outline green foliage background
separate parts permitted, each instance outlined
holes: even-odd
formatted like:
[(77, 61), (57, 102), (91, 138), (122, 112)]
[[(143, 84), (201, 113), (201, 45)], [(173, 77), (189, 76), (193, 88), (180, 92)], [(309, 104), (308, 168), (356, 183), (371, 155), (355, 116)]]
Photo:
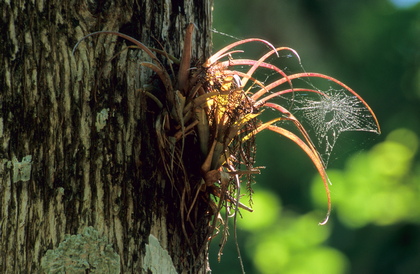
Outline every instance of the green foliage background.
[[(325, 215), (326, 199), (322, 184), (309, 160), (299, 148), (287, 140), (268, 132), (260, 134), (257, 139), (257, 164), (268, 167), (256, 179), (254, 202), (255, 213), (244, 213), (238, 224), (239, 242), (247, 273), (420, 273), (420, 161), (418, 152), (420, 125), (420, 5), (402, 9), (385, 0), (337, 0), (333, 1), (311, 0), (267, 0), (263, 1), (247, 0), (238, 1), (226, 0), (214, 0), (214, 29), (239, 38), (257, 37), (266, 39), (276, 46), (289, 46), (298, 51), (305, 69), (330, 75), (349, 85), (364, 98), (376, 113), (382, 128), (382, 136), (367, 133), (345, 134), (339, 140), (327, 170), (333, 184), (331, 188), (333, 207), (333, 213), (327, 226), (317, 226)], [(213, 273), (241, 273), (232, 235), (221, 259), (221, 263), (217, 262), (217, 238), (213, 241), (210, 256)], [(236, 40), (216, 33), (213, 38), (215, 50)]]

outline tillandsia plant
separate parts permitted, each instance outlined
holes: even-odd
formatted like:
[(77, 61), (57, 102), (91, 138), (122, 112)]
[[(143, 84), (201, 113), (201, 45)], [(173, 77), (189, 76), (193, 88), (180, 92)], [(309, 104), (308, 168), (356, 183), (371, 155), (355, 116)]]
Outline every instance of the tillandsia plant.
[[(176, 188), (181, 198), (181, 214), (183, 223), (189, 222), (190, 215), (198, 199), (205, 199), (210, 205), (214, 221), (212, 225), (213, 229), (224, 223), (226, 229), (228, 216), (236, 216), (239, 208), (251, 211), (253, 210), (239, 202), (241, 177), (245, 181), (250, 192), (252, 177), (259, 172), (259, 168), (255, 166), (255, 135), (266, 129), (277, 133), (291, 140), (301, 148), (312, 161), (324, 183), (328, 206), (326, 217), (319, 225), (326, 224), (331, 212), (331, 200), (329, 188), (329, 181), (326, 171), (326, 160), (321, 156), (325, 151), (331, 150), (339, 134), (344, 131), (369, 131), (379, 133), (380, 129), (376, 116), (368, 105), (358, 94), (345, 84), (329, 76), (318, 73), (302, 72), (291, 74), (268, 62), (268, 58), (279, 56), (279, 52), (287, 52), (301, 61), (296, 51), (287, 47), (276, 48), (267, 41), (256, 38), (244, 39), (231, 44), (218, 51), (205, 61), (192, 66), (191, 47), (194, 24), (189, 24), (186, 31), (182, 57), (179, 61), (162, 50), (150, 48), (133, 38), (121, 33), (109, 31), (99, 31), (85, 36), (75, 47), (84, 39), (90, 36), (100, 34), (110, 34), (119, 36), (133, 43), (135, 48), (141, 49), (151, 58), (151, 62), (142, 62), (143, 66), (151, 69), (158, 75), (165, 89), (165, 98), (159, 98), (149, 91), (141, 90), (148, 96), (155, 101), (161, 110), (156, 118), (155, 126), (164, 167), (169, 178)], [(188, 184), (187, 175), (183, 186), (176, 185), (172, 177), (177, 167), (184, 170), (183, 155), (189, 145), (184, 139), (192, 134), (197, 141), (202, 161), (200, 165), (201, 183), (197, 185)], [(233, 56), (244, 52), (237, 47), (249, 43), (262, 43), (270, 50), (259, 59), (235, 59)], [(324, 92), (312, 86), (306, 87), (295, 86), (295, 81), (310, 78), (324, 79), (342, 89)], [(296, 113), (300, 113), (304, 120), (308, 122), (316, 116), (333, 115), (322, 123), (318, 122), (313, 124), (318, 146), (310, 136), (302, 121), (296, 118)], [(276, 79), (270, 82), (258, 80), (256, 75), (258, 70), (268, 71), (272, 75), (277, 75)], [(268, 121), (261, 121), (261, 114), (266, 109), (276, 110), (277, 117)], [(277, 103), (278, 98), (284, 99), (286, 95), (292, 95), (288, 106)], [(298, 98), (298, 94), (318, 96), (318, 101), (312, 101), (304, 96)], [(170, 69), (166, 69), (158, 55), (168, 59)], [(292, 125), (296, 130), (287, 129), (286, 124)], [(174, 63), (177, 63), (178, 71), (174, 72)], [(221, 218), (221, 212), (226, 213), (225, 218)], [(352, 118), (363, 116), (363, 120)]]

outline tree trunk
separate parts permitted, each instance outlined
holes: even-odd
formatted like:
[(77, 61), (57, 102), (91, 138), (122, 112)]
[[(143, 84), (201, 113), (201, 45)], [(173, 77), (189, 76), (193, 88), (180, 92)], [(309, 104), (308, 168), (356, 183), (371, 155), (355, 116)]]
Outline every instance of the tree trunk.
[[(149, 46), (159, 49), (163, 47), (168, 54), (180, 58), (186, 25), (191, 22), (198, 28), (193, 37), (193, 60), (203, 60), (210, 52), (211, 1), (204, 0), (166, 1), (136, 0), (69, 0), (9, 1), (0, 2), (1, 17), (0, 28), (3, 37), (0, 50), (0, 273), (70, 272), (77, 268), (82, 274), (94, 270), (98, 272), (147, 273), (168, 273), (174, 268), (177, 272), (202, 273), (207, 271), (207, 241), (210, 217), (205, 206), (199, 207), (187, 225), (181, 215), (181, 196), (168, 180), (160, 158), (154, 125), (158, 109), (155, 103), (140, 92), (149, 86), (155, 86), (153, 93), (160, 99), (159, 82), (150, 69), (140, 66), (141, 62), (151, 60), (145, 53), (137, 49), (124, 50), (130, 43), (113, 35), (101, 34), (84, 39), (72, 55), (73, 46), (84, 36), (98, 30), (118, 31), (129, 35)], [(199, 173), (187, 167), (192, 183)], [(186, 179), (181, 175), (174, 180)]]

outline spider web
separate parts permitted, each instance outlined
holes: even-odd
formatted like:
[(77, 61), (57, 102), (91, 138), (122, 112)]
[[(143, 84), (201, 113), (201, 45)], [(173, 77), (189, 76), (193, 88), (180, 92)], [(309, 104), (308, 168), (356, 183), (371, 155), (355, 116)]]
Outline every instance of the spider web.
[(330, 157), (334, 147), (341, 133), (349, 131), (361, 131), (378, 133), (378, 127), (374, 118), (367, 107), (355, 96), (345, 90), (336, 90), (331, 88), (327, 91), (323, 92), (326, 96), (315, 93), (295, 93), (295, 97), (292, 109), (292, 111), (303, 124), (308, 131), (320, 154), (325, 166), (327, 166)]

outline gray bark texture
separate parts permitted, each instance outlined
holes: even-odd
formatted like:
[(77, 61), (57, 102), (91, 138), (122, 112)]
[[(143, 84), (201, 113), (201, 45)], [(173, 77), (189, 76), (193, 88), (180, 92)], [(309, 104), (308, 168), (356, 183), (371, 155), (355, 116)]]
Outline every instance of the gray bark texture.
[[(103, 255), (107, 249), (112, 249), (120, 259), (118, 268), (121, 273), (149, 273), (155, 271), (144, 263), (149, 246), (149, 234), (154, 235), (162, 248), (170, 254), (177, 273), (204, 273), (208, 270), (206, 240), (210, 217), (194, 218), (193, 223), (183, 230), (180, 214), (180, 197), (166, 177), (160, 158), (154, 125), (157, 109), (156, 104), (140, 92), (146, 86), (159, 86), (159, 81), (150, 69), (140, 66), (141, 62), (151, 60), (144, 52), (134, 49), (124, 50), (130, 43), (113, 35), (96, 35), (83, 41), (72, 55), (72, 49), (83, 36), (99, 30), (118, 31), (129, 35), (154, 48), (163, 48), (167, 53), (179, 58), (182, 51), (185, 28), (190, 21), (196, 25), (193, 40), (193, 60), (202, 60), (209, 55), (211, 46), (211, 1), (201, 0), (2, 0), (0, 4), (0, 30), (2, 37), (0, 47), (0, 273), (40, 273), (47, 270), (40, 265), (48, 250), (58, 250), (60, 245), (82, 241), (83, 250), (98, 247)], [(91, 263), (92, 253), (80, 273), (87, 273), (99, 268)], [(76, 264), (56, 254), (56, 269), (60, 269), (59, 264)], [(197, 209), (196, 216), (204, 216), (205, 209)], [(87, 242), (98, 237), (97, 246)], [(186, 242), (185, 230), (189, 233), (191, 243)], [(159, 88), (155, 88), (157, 97), (161, 96)]]

